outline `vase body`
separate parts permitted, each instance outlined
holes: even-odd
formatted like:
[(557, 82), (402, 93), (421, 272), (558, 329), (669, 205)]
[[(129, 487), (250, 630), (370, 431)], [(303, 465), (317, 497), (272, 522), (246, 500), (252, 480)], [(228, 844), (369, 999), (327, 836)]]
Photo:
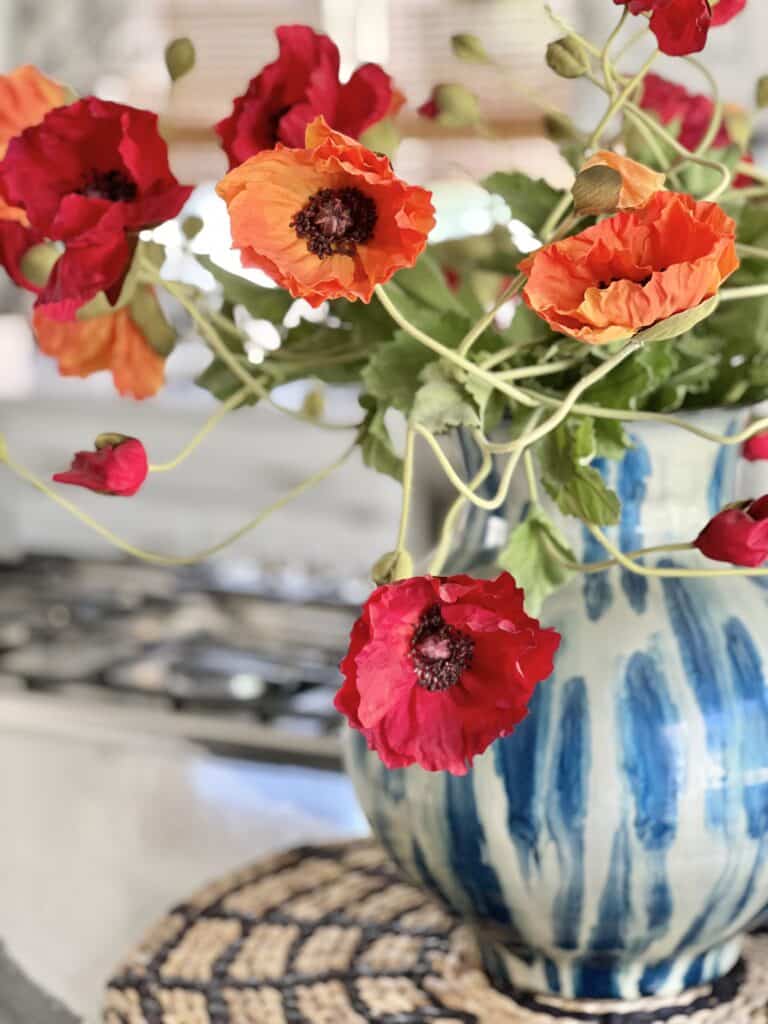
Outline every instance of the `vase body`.
[[(768, 580), (762, 578), (646, 579), (617, 568), (574, 579), (545, 603), (540, 618), (563, 635), (553, 676), (537, 688), (528, 716), (512, 734), (491, 745), (464, 778), (412, 769), (388, 771), (356, 732), (350, 736), (349, 767), (362, 805), (378, 838), (409, 877), (432, 890), (475, 928), (486, 968), (501, 987), (579, 998), (634, 998), (645, 995), (670, 995), (725, 975), (738, 961), (741, 937), (768, 908)], [(739, 446), (724, 448), (654, 423), (630, 430), (635, 445), (621, 462), (600, 467), (623, 501), (622, 524), (608, 532), (624, 550), (693, 538), (709, 517), (730, 501), (768, 492), (763, 464), (754, 469), (739, 458)], [(472, 511), (451, 570), (487, 575), (508, 526), (499, 518)], [(741, 429), (749, 415), (717, 412), (691, 420), (724, 433)], [(702, 566), (698, 553), (647, 558), (647, 565)], [(585, 561), (605, 557), (588, 534), (570, 536)], [(522, 506), (512, 498), (505, 517), (515, 523)]]

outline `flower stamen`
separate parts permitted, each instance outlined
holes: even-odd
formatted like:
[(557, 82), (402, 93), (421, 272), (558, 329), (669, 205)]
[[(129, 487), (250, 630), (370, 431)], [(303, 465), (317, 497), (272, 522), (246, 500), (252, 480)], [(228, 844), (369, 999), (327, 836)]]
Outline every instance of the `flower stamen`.
[(114, 202), (132, 202), (136, 200), (138, 193), (138, 188), (135, 182), (129, 178), (122, 170), (113, 169), (108, 171), (100, 171), (94, 170), (89, 173), (83, 185), (77, 190), (78, 194), (91, 198), (99, 198)]
[(411, 641), (410, 654), (419, 685), (431, 692), (439, 692), (449, 689), (459, 682), (464, 671), (471, 665), (475, 646), (473, 638), (448, 624), (443, 620), (440, 604), (433, 604), (423, 612), (415, 629)]
[(369, 241), (373, 234), (377, 219), (377, 210), (375, 201), (355, 187), (338, 189), (322, 189), (312, 195), (304, 207), (295, 215), (290, 224), (299, 238), (306, 240), (308, 250), (322, 260), (332, 255), (354, 256), (358, 245)]

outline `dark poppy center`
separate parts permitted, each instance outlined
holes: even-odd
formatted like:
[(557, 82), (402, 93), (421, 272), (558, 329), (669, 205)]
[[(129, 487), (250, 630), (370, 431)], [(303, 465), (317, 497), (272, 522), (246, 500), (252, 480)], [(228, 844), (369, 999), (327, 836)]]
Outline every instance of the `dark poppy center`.
[(377, 208), (374, 200), (355, 187), (336, 189), (323, 189), (312, 195), (304, 207), (295, 215), (290, 224), (299, 238), (306, 240), (308, 250), (321, 259), (337, 254), (351, 256), (355, 254), (357, 246), (366, 242), (372, 237), (377, 219)]
[(464, 671), (471, 665), (475, 646), (472, 637), (451, 626), (444, 621), (440, 605), (434, 604), (426, 609), (422, 614), (412, 636), (410, 653), (419, 684), (431, 693), (447, 690), (459, 682)]
[(108, 200), (112, 202), (131, 202), (135, 200), (138, 194), (138, 188), (135, 182), (129, 178), (127, 174), (121, 170), (99, 171), (94, 170), (88, 174), (84, 183), (77, 191), (80, 194), (90, 198), (99, 198)]

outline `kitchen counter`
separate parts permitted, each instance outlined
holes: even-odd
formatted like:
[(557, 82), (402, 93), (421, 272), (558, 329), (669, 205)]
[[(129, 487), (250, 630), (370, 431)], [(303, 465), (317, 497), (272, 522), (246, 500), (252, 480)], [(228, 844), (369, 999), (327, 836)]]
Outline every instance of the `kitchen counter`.
[(0, 818), (4, 830), (0, 851), (0, 939), (31, 978), (90, 1024), (98, 1022), (102, 990), (109, 972), (165, 910), (210, 879), (269, 852), (305, 842), (364, 834), (366, 827), (348, 781), (337, 773), (220, 758), (179, 737), (144, 734), (103, 720), (62, 712), (44, 695), (27, 694), (0, 698)]

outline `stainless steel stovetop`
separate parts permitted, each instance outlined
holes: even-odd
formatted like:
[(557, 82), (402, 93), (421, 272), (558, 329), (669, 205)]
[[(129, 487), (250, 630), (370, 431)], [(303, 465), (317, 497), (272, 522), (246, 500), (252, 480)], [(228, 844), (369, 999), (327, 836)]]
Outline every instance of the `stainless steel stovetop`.
[(261, 759), (339, 768), (339, 719), (332, 701), (339, 682), (338, 667), (357, 608), (368, 592), (364, 581), (329, 581), (288, 569), (270, 571), (250, 566), (221, 564), (175, 572), (129, 563), (89, 561), (35, 556), (13, 565), (0, 565), (0, 710), (34, 702), (52, 730), (88, 725), (173, 735), (199, 741), (214, 750)]

